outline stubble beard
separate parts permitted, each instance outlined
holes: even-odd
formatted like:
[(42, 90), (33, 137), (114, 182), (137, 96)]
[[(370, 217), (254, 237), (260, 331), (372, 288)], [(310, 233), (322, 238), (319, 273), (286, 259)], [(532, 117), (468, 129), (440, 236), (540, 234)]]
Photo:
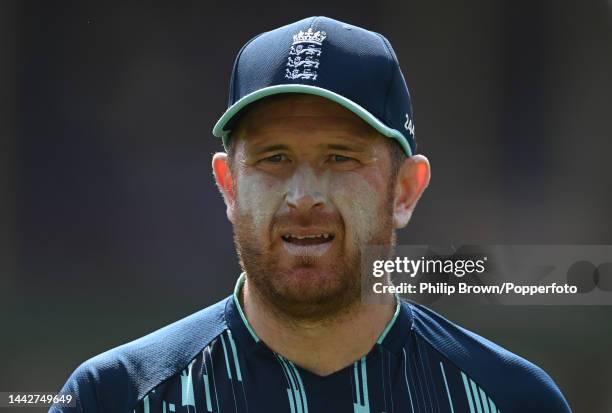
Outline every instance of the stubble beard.
[(369, 239), (362, 244), (358, 239), (344, 240), (332, 263), (321, 269), (327, 275), (314, 277), (306, 288), (298, 288), (292, 279), (292, 273), (296, 268), (309, 269), (317, 266), (317, 257), (309, 256), (296, 257), (291, 268), (284, 268), (280, 266), (274, 254), (269, 253), (270, 247), (253, 236), (258, 233), (250, 216), (237, 214), (234, 224), (234, 241), (242, 269), (247, 273), (249, 286), (264, 304), (268, 310), (289, 321), (319, 323), (330, 322), (358, 306), (361, 299), (361, 271), (362, 249), (366, 245), (395, 245), (395, 232), (392, 222), (392, 208), (393, 194), (391, 184), (386, 199), (378, 215), (381, 219)]

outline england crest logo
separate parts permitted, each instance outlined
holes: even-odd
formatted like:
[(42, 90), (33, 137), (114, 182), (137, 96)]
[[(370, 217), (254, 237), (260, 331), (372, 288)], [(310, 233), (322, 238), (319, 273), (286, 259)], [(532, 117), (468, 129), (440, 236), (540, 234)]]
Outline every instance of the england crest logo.
[(321, 46), (326, 37), (325, 31), (314, 31), (310, 27), (306, 32), (300, 31), (293, 36), (293, 42), (290, 48), (286, 68), (285, 78), (293, 80), (299, 79), (312, 80), (317, 80), (317, 70), (319, 66), (319, 58), (322, 52)]

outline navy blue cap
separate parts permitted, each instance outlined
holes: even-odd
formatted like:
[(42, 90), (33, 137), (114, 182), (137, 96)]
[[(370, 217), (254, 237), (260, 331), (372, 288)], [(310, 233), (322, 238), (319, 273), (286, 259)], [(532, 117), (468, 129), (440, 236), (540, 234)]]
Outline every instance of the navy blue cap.
[(410, 95), (396, 56), (388, 40), (380, 34), (326, 17), (310, 17), (256, 36), (244, 45), (236, 58), (231, 78), (228, 108), (213, 128), (213, 135), (222, 138), (226, 149), (233, 121), (239, 113), (250, 104), (268, 96), (284, 93), (301, 93), (317, 95), (331, 100), (352, 111), (384, 136), (395, 139), (409, 156), (415, 153), (416, 147), (412, 107)]

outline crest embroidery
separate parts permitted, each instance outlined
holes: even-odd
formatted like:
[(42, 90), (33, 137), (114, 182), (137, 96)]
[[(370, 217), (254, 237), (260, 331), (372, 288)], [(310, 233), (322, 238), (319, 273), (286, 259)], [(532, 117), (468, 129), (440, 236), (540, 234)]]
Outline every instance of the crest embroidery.
[(322, 52), (321, 46), (326, 37), (325, 31), (314, 31), (311, 27), (305, 32), (300, 30), (297, 34), (293, 35), (293, 42), (289, 52), (288, 60), (287, 61), (285, 78), (293, 80), (298, 79), (317, 80), (317, 70), (319, 66), (319, 58)]

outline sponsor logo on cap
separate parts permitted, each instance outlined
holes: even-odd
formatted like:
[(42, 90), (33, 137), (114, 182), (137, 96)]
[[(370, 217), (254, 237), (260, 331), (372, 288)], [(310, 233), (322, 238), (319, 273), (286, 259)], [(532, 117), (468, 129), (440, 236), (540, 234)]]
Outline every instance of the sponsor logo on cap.
[(415, 129), (413, 121), (410, 118), (408, 114), (406, 114), (406, 121), (404, 125), (404, 128), (409, 132), (412, 137), (414, 137)]

